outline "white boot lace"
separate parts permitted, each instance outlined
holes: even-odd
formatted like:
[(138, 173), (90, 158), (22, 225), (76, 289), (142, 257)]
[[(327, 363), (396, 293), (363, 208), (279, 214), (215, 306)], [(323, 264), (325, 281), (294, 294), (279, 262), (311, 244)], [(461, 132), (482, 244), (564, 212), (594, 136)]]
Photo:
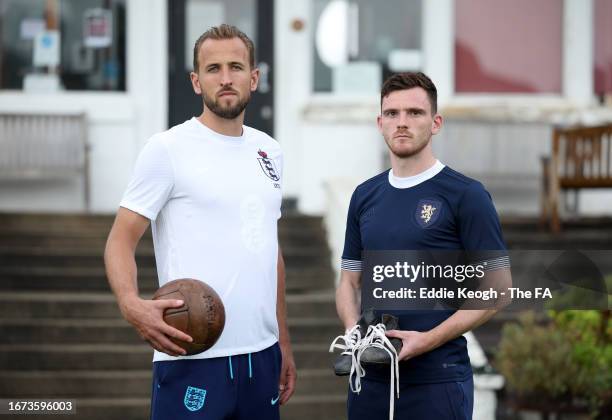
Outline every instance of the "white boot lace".
[[(351, 328), (346, 330), (344, 335), (337, 336), (332, 342), (329, 349), (330, 354), (336, 348), (343, 350), (342, 355), (350, 355), (357, 344), (361, 339), (361, 331), (358, 324)], [(340, 340), (344, 341), (344, 344), (339, 344), (338, 341)]]
[[(361, 389), (361, 379), (365, 374), (365, 370), (361, 364), (361, 355), (366, 348), (372, 347), (379, 348), (387, 352), (391, 360), (390, 367), (390, 400), (389, 419), (393, 420), (394, 410), (394, 393), (396, 393), (398, 399), (400, 390), (399, 383), (399, 361), (397, 352), (387, 336), (385, 335), (386, 329), (384, 324), (380, 323), (375, 325), (370, 325), (364, 338), (354, 348), (352, 354), (352, 364), (349, 382), (352, 391), (359, 393)], [(353, 382), (352, 378), (355, 373), (355, 385), (353, 388)]]

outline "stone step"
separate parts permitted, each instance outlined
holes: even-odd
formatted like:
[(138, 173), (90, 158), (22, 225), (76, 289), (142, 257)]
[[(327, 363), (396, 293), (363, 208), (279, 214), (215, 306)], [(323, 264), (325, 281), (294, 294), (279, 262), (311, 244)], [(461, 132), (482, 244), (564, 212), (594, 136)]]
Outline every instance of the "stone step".
[[(133, 327), (123, 319), (74, 319), (64, 318), (56, 319), (42, 318), (40, 319), (0, 319), (0, 329), (4, 332), (0, 336), (0, 344), (75, 344), (90, 343), (137, 344), (140, 339)], [(329, 340), (339, 334), (341, 324), (337, 318), (289, 318), (288, 323), (292, 341), (294, 343), (316, 342)]]
[[(0, 318), (11, 319), (38, 318), (77, 318), (81, 319), (94, 318), (117, 318), (121, 316), (116, 303), (115, 297), (109, 292), (42, 292), (34, 291), (16, 292), (8, 291), (0, 292)], [(320, 292), (311, 292), (303, 294), (288, 294), (286, 298), (288, 313), (290, 317), (308, 316), (312, 314), (317, 314), (328, 317), (335, 317), (334, 290), (328, 290)], [(142, 294), (142, 298), (151, 298), (151, 293)]]
[[(153, 350), (150, 346), (142, 341), (137, 344), (9, 344), (0, 345), (0, 371), (41, 371), (70, 370), (74, 371), (93, 370), (122, 370), (126, 371), (151, 369)], [(326, 340), (312, 343), (298, 343), (292, 344), (292, 349), (297, 368), (301, 370), (317, 369), (330, 371), (335, 355), (328, 352), (331, 339)]]
[[(5, 398), (18, 397), (28, 397), (33, 398), (43, 396), (47, 398), (74, 397), (144, 397), (149, 398), (150, 394), (152, 373), (150, 368), (146, 370), (98, 370), (76, 371), (70, 370), (48, 371), (0, 371), (0, 394)], [(347, 390), (347, 378), (341, 378), (334, 375), (331, 369), (306, 369), (298, 371), (298, 381), (296, 386), (295, 397), (306, 396), (318, 393), (337, 394)]]
[(536, 232), (530, 233), (508, 233), (504, 232), (504, 239), (509, 250), (562, 250), (571, 249), (588, 250), (586, 249), (598, 250), (607, 249), (610, 244), (610, 237), (608, 232), (596, 233), (582, 233), (579, 235), (571, 235), (553, 237), (549, 234)]
[[(150, 398), (77, 398), (76, 403), (76, 414), (68, 418), (76, 420), (149, 420)], [(280, 407), (281, 420), (310, 420), (314, 419), (337, 420), (346, 419), (346, 393), (330, 395), (325, 394), (304, 396), (295, 396), (285, 405)], [(27, 419), (38, 420), (65, 420), (67, 415), (43, 415), (39, 416), (28, 416)]]
[[(25, 266), (38, 267), (42, 266), (65, 267), (104, 267), (103, 252), (95, 252), (89, 249), (67, 248), (28, 248), (22, 249), (5, 246), (1, 246), (0, 251), (0, 265)], [(293, 268), (316, 267), (330, 267), (329, 255), (324, 248), (315, 253), (306, 252), (302, 254), (295, 253), (284, 256), (286, 265)], [(152, 249), (137, 251), (136, 262), (138, 267), (155, 267), (155, 257)]]
[[(58, 267), (50, 265), (37, 266), (10, 264), (0, 265), (0, 290), (10, 291), (21, 290), (72, 291), (76, 290), (89, 291), (110, 291), (104, 268), (98, 265), (87, 267), (76, 267), (66, 266)], [(334, 280), (334, 274), (329, 267), (309, 266), (300, 268), (294, 267), (287, 267), (286, 276), (286, 285), (287, 291), (307, 291), (333, 288)], [(139, 289), (143, 292), (151, 292), (157, 289), (158, 285), (157, 275), (155, 268), (140, 267), (138, 271), (139, 280)]]
[[(15, 233), (32, 233), (59, 234), (69, 232), (82, 232), (90, 234), (98, 234), (107, 236), (112, 226), (114, 220), (114, 216), (87, 215), (81, 214), (77, 215), (65, 214), (5, 214), (0, 214), (0, 230)], [(322, 218), (304, 215), (293, 212), (285, 212), (279, 222), (279, 231), (286, 230), (309, 230), (322, 228)]]
[[(31, 231), (14, 230), (9, 227), (0, 227), (0, 244), (15, 246), (57, 246), (61, 247), (66, 246), (89, 246), (103, 248), (105, 245), (109, 231), (56, 231), (48, 232), (35, 230)], [(292, 245), (326, 244), (326, 236), (323, 228), (305, 229), (301, 227), (281, 226), (278, 232), (280, 244), (284, 247)], [(144, 234), (139, 243), (140, 246), (147, 246), (152, 247), (153, 243), (150, 230)]]
[[(0, 257), (5, 256), (18, 256), (53, 257), (58, 256), (81, 257), (96, 257), (103, 256), (104, 252), (104, 245), (100, 246), (83, 246), (83, 244), (60, 246), (29, 245), (29, 244), (24, 245), (6, 244), (0, 241)], [(329, 249), (324, 244), (310, 243), (308, 244), (288, 244), (282, 249), (284, 258), (299, 257), (316, 257), (329, 255)], [(140, 244), (137, 249), (136, 253), (136, 257), (155, 257), (154, 249), (152, 244)]]

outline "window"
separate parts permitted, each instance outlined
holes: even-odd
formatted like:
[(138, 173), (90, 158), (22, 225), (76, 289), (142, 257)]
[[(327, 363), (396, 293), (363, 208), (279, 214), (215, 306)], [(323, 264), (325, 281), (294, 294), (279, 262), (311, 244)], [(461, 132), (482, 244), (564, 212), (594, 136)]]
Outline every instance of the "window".
[(462, 0), (456, 2), (455, 79), (456, 93), (560, 93), (562, 84), (562, 20), (563, 6), (560, 0)]
[(125, 91), (125, 0), (0, 0), (0, 88), (34, 91), (80, 90)]
[(595, 0), (595, 6), (594, 17), (595, 21), (594, 48), (594, 56), (595, 60), (594, 67), (595, 93), (600, 96), (608, 94), (612, 94), (612, 27), (609, 22), (612, 22), (612, 3), (608, 0)]
[[(313, 84), (315, 92), (341, 92), (350, 93), (351, 89), (360, 90), (365, 85), (378, 91), (383, 80), (394, 71), (417, 70), (420, 66), (421, 32), (421, 0), (388, 0), (377, 2), (369, 0), (352, 0), (344, 2), (348, 5), (348, 21), (346, 37), (348, 44), (348, 66), (330, 67), (321, 58), (322, 52), (315, 48), (314, 55)], [(322, 0), (314, 0), (314, 17), (319, 29), (323, 12), (335, 3), (343, 3), (338, 1)], [(329, 34), (324, 43), (333, 43), (335, 37), (343, 34)], [(337, 26), (337, 22), (332, 22), (332, 26)]]

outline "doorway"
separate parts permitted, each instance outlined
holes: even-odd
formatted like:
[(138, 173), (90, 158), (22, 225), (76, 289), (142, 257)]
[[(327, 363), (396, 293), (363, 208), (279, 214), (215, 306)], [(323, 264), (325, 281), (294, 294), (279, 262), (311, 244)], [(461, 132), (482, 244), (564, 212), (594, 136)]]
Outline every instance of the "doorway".
[(200, 114), (202, 110), (202, 98), (193, 92), (189, 75), (192, 70), (193, 47), (198, 37), (209, 28), (224, 23), (235, 25), (252, 39), (256, 48), (256, 59), (260, 72), (260, 82), (257, 91), (253, 93), (245, 115), (245, 124), (273, 136), (274, 118), (273, 88), (274, 36), (274, 0), (168, 0), (169, 53), (168, 116), (169, 125), (173, 126)]

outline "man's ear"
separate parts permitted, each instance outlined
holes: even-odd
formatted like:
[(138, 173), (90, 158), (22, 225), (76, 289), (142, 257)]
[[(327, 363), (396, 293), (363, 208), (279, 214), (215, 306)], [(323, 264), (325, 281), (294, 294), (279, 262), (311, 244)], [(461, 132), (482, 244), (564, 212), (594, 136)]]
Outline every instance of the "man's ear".
[(437, 134), (440, 130), (442, 128), (443, 122), (443, 118), (440, 114), (436, 114), (433, 119), (432, 126), (432, 134)]
[(190, 78), (194, 92), (198, 95), (202, 95), (202, 91), (197, 73), (193, 72), (190, 73)]
[(382, 133), (382, 119), (381, 115), (378, 115), (377, 118), (377, 126), (380, 133)]
[(257, 89), (259, 81), (260, 73), (259, 69), (258, 68), (254, 68), (251, 72), (251, 79), (250, 88), (251, 92), (255, 92)]

